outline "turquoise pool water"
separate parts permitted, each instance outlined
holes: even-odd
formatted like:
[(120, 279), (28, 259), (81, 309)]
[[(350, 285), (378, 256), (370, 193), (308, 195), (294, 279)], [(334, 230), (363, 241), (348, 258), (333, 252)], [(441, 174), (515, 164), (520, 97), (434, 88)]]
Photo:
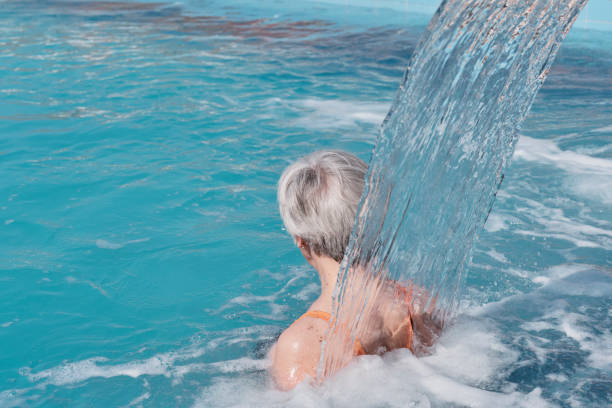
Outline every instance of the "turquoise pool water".
[(397, 7), (351, 7), (344, 3), (308, 3), (308, 7), (282, 2), (257, 6), (244, 2), (121, 3), (48, 1), (0, 2), (0, 309), (0, 406), (568, 406), (606, 406), (612, 401), (612, 315), (612, 34), (579, 22), (567, 38), (529, 116), (492, 213), (476, 247), (457, 324), (446, 333), (432, 356), (417, 360), (403, 350), (382, 357), (364, 357), (319, 389), (303, 386), (290, 393), (275, 392), (267, 381), (263, 356), (275, 336), (295, 318), (317, 294), (317, 279), (283, 230), (275, 204), (275, 183), (282, 169), (293, 159), (318, 148), (342, 148), (368, 159), (380, 123), (386, 113), (417, 40), (430, 17)]

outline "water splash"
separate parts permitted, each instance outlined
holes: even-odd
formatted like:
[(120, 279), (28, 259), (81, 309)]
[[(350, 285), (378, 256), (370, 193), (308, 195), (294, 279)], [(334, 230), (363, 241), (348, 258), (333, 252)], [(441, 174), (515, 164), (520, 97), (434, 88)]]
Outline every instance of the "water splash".
[[(430, 23), (413, 56), (388, 115), (383, 123), (370, 163), (366, 186), (349, 246), (343, 263), (335, 300), (334, 320), (322, 356), (318, 374), (327, 376), (344, 366), (351, 358), (354, 340), (372, 330), (368, 316), (375, 306), (381, 283), (390, 279), (426, 288), (415, 307), (418, 311), (435, 305), (435, 318), (443, 323), (453, 318), (465, 265), (469, 260), (471, 248), (490, 211), (518, 137), (517, 132), (549, 70), (559, 46), (587, 0), (447, 0), (442, 3)], [(348, 330), (351, 341), (346, 341)]]

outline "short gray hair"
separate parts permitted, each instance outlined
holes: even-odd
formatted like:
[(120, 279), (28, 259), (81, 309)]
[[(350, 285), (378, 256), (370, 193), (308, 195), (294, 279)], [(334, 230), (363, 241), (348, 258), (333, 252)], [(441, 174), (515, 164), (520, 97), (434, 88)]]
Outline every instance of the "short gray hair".
[(363, 191), (367, 166), (361, 159), (347, 152), (335, 150), (327, 150), (312, 153), (298, 160), (286, 168), (280, 178), (278, 185), (278, 199), (281, 217), (287, 230), (295, 240), (299, 237), (305, 241), (316, 254), (329, 256), (340, 263), (348, 244), (355, 219), (357, 208)]

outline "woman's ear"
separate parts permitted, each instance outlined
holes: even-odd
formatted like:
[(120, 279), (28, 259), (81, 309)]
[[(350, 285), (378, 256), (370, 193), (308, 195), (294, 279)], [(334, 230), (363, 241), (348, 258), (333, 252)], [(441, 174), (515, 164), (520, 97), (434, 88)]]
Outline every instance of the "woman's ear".
[(295, 241), (296, 245), (303, 251), (306, 250), (309, 252), (310, 252), (310, 248), (308, 244), (305, 240), (300, 237), (297, 237)]
[(307, 242), (300, 237), (297, 237), (295, 241), (297, 246), (301, 250), (302, 254), (306, 260), (310, 260), (312, 257), (310, 248)]
[(296, 237), (295, 242), (298, 247), (298, 248), (302, 249), (305, 243), (303, 239), (299, 237)]

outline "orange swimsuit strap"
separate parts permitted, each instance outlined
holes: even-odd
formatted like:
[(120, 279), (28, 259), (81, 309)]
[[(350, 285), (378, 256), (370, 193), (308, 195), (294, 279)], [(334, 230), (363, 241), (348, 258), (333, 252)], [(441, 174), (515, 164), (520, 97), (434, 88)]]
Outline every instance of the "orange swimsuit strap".
[(330, 313), (322, 311), (316, 310), (309, 310), (301, 316), (295, 321), (297, 321), (305, 317), (307, 317), (318, 318), (327, 321), (328, 323), (331, 317)]
[[(321, 319), (329, 322), (331, 318), (330, 313), (318, 310), (309, 310), (297, 319), (294, 323), (305, 317), (309, 317)], [(412, 318), (412, 308), (410, 307), (410, 312), (407, 318), (408, 320), (406, 327), (408, 340), (405, 347), (412, 350), (413, 325)], [(407, 288), (404, 286), (396, 283), (396, 288), (399, 293), (403, 295), (407, 303), (410, 304), (412, 296), (412, 290)], [(354, 355), (358, 356), (367, 354), (360, 341), (356, 338), (354, 345)]]
[[(297, 319), (296, 322), (300, 320), (305, 317), (319, 318), (328, 322), (331, 318), (330, 313), (322, 311), (316, 310), (309, 310)], [(359, 340), (360, 339), (356, 339), (354, 345), (354, 355), (358, 356), (367, 354), (366, 352)]]

